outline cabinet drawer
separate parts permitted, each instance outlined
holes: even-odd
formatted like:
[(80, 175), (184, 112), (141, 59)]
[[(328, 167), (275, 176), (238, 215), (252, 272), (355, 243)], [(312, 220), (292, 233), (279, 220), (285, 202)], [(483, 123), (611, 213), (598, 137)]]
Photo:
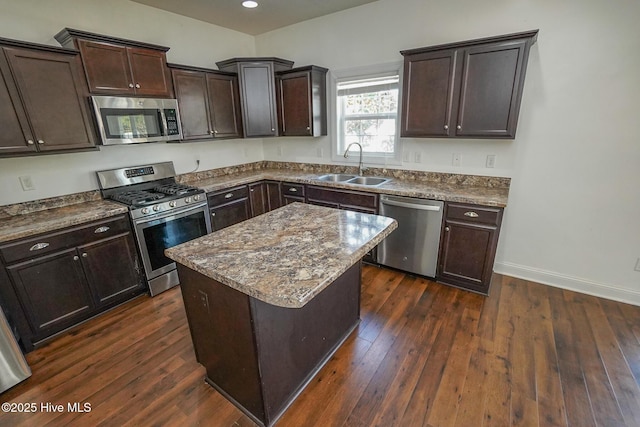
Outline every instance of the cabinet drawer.
[(446, 219), (451, 220), (458, 220), (468, 222), (488, 224), (495, 225), (499, 225), (501, 220), (502, 208), (497, 208), (475, 205), (469, 205), (453, 203), (447, 203)]
[(378, 198), (377, 194), (345, 190), (334, 190), (323, 187), (311, 186), (307, 186), (307, 198), (310, 200), (337, 203), (345, 209), (356, 208), (365, 208), (363, 211), (376, 213), (378, 204)]
[(208, 196), (208, 202), (210, 208), (221, 205), (229, 203), (244, 198), (248, 198), (249, 194), (248, 185), (243, 185), (214, 193)]
[(44, 234), (10, 243), (0, 246), (0, 253), (6, 265), (23, 259), (38, 257), (42, 255), (91, 242), (116, 235), (130, 230), (129, 221), (123, 214), (112, 218), (69, 228), (56, 232)]
[(304, 185), (295, 183), (281, 182), (281, 192), (283, 196), (289, 195), (294, 196), (304, 197), (305, 191)]

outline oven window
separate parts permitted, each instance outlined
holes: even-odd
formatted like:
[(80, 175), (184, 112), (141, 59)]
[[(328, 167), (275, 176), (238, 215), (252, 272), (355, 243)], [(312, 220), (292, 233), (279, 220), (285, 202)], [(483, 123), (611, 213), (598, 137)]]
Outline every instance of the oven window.
[(146, 244), (152, 270), (158, 269), (172, 263), (173, 261), (164, 256), (164, 250), (207, 234), (205, 218), (206, 213), (199, 211), (193, 214), (164, 222), (148, 227), (143, 230), (145, 243)]
[(100, 110), (105, 129), (106, 137), (110, 139), (129, 139), (155, 137), (162, 136), (160, 111), (156, 109), (125, 109), (103, 108)]

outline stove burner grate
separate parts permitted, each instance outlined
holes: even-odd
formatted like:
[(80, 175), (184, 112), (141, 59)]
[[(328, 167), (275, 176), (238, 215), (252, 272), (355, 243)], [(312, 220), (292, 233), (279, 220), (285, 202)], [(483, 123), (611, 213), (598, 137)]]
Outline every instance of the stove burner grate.
[(183, 195), (201, 191), (197, 188), (177, 183), (173, 183), (171, 184), (166, 184), (157, 186), (153, 189), (155, 191), (169, 195)]
[(142, 190), (135, 191), (131, 191), (115, 194), (111, 196), (112, 199), (126, 204), (133, 205), (149, 203), (163, 198), (166, 196), (165, 194)]

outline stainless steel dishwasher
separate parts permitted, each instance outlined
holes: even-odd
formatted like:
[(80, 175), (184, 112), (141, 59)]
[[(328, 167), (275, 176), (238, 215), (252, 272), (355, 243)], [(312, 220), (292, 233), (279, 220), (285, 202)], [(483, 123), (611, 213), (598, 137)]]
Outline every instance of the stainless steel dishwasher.
[(382, 195), (380, 199), (380, 215), (396, 219), (399, 227), (379, 244), (377, 254), (377, 262), (382, 265), (429, 277), (435, 277), (444, 203), (440, 201), (393, 196)]
[(13, 334), (13, 332), (0, 306), (0, 393), (1, 393), (27, 378), (31, 375), (31, 371)]

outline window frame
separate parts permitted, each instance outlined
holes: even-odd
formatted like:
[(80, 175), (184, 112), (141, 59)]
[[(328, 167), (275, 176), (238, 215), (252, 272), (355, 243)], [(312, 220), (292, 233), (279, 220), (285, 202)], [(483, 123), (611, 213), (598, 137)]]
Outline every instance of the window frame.
[(347, 164), (357, 164), (359, 159), (357, 151), (351, 150), (349, 158), (345, 159), (343, 155), (345, 151), (339, 152), (338, 147), (340, 140), (338, 133), (340, 129), (338, 121), (338, 103), (337, 88), (338, 84), (347, 81), (353, 80), (394, 76), (398, 75), (398, 110), (396, 116), (396, 130), (394, 150), (393, 154), (381, 154), (375, 155), (365, 152), (363, 155), (363, 162), (367, 164), (380, 165), (402, 165), (402, 144), (400, 136), (400, 130), (402, 94), (402, 80), (403, 76), (402, 69), (403, 64), (402, 61), (388, 63), (358, 67), (340, 70), (332, 70), (330, 73), (330, 87), (331, 91), (330, 96), (331, 101), (330, 103), (331, 155), (332, 161)]

